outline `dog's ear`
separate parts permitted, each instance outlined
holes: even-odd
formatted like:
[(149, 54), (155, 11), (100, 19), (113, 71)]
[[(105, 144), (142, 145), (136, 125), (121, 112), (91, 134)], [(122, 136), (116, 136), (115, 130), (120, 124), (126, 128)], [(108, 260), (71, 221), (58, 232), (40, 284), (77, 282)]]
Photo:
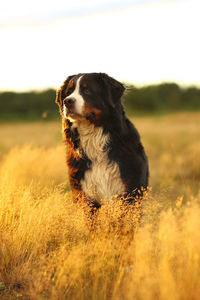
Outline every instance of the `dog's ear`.
[(55, 102), (59, 105), (60, 110), (62, 110), (62, 101), (64, 97), (64, 95), (63, 95), (66, 88), (67, 88), (69, 81), (76, 75), (70, 75), (72, 76), (68, 76), (66, 80), (64, 82), (62, 86), (58, 89), (56, 94), (56, 98)]
[(109, 76), (105, 73), (100, 73), (102, 78), (104, 81), (109, 91), (110, 97), (112, 98), (110, 102), (111, 102), (112, 106), (115, 106), (116, 103), (120, 102), (122, 96), (125, 90), (125, 88), (123, 84), (113, 78)]

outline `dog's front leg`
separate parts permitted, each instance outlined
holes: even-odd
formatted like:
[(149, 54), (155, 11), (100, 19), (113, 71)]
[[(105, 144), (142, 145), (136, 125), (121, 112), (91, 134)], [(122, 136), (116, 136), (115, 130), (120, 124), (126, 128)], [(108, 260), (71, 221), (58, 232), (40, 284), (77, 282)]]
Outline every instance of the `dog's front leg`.
[(76, 203), (80, 203), (84, 210), (87, 216), (91, 216), (95, 215), (98, 210), (101, 206), (99, 202), (93, 199), (88, 196), (83, 192), (79, 192), (78, 196), (76, 193), (76, 197), (75, 199)]

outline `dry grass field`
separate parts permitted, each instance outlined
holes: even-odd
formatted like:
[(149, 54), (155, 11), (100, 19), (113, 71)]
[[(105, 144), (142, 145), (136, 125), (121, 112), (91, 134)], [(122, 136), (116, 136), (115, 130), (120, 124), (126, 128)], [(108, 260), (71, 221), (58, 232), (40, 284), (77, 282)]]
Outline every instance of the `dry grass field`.
[(150, 161), (150, 183), (151, 189), (142, 202), (143, 213), (139, 223), (135, 221), (135, 211), (131, 209), (125, 212), (118, 202), (108, 204), (101, 208), (94, 227), (91, 231), (83, 211), (72, 200), (67, 181), (67, 172), (65, 164), (65, 151), (61, 135), (61, 123), (54, 122), (0, 124), (0, 267), (0, 299), (41, 299), (104, 300), (108, 299), (121, 300), (143, 299), (198, 300), (200, 296), (200, 113), (179, 113), (157, 117), (133, 118), (134, 123), (139, 130)]

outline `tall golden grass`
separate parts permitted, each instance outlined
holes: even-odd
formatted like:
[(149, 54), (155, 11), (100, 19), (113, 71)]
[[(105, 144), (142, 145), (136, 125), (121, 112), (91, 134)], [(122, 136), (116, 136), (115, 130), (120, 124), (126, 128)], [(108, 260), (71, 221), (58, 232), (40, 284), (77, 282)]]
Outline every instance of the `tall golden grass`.
[[(139, 223), (135, 222), (135, 212), (132, 208), (125, 212), (118, 202), (112, 202), (102, 207), (97, 217), (95, 225), (91, 231), (87, 220), (81, 208), (72, 201), (71, 193), (68, 188), (64, 146), (59, 135), (59, 123), (12, 124), (2, 125), (0, 133), (1, 141), (0, 186), (0, 282), (5, 283), (0, 290), (0, 299), (120, 299), (170, 299), (174, 300), (183, 299), (187, 300), (199, 299), (200, 291), (200, 144), (199, 136), (200, 128), (200, 113), (193, 114), (177, 114), (169, 116), (153, 118), (136, 118), (134, 122), (142, 134), (142, 138), (150, 161), (151, 178), (150, 182), (152, 190), (145, 197), (142, 202), (143, 212)], [(30, 134), (31, 129), (33, 141)]]

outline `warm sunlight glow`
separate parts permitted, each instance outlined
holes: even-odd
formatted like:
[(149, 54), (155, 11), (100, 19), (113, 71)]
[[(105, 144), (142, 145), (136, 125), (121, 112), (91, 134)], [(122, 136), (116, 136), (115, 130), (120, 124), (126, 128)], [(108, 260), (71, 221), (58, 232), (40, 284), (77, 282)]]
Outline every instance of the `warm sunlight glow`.
[[(200, 80), (200, 62), (199, 58), (200, 48), (199, 34), (200, 22), (199, 15), (200, 3), (195, 0), (185, 1), (135, 1), (136, 5), (130, 5), (121, 9), (93, 12), (81, 16), (80, 12), (75, 13), (79, 3), (73, 7), (67, 7), (71, 14), (62, 14), (57, 9), (52, 16), (53, 6), (50, 14), (46, 13), (44, 2), (48, 6), (47, 1), (43, 1), (39, 14), (33, 15), (36, 10), (32, 2), (33, 10), (32, 14), (24, 8), (21, 12), (21, 19), (19, 19), (20, 13), (19, 6), (13, 22), (8, 16), (8, 9), (4, 9), (4, 17), (0, 32), (1, 44), (1, 54), (0, 58), (1, 72), (0, 79), (1, 89), (28, 89), (59, 86), (67, 75), (82, 72), (103, 71), (120, 80), (130, 81), (139, 84), (166, 81), (174, 81), (187, 84), (198, 84)], [(19, 1), (22, 8), (24, 1)], [(11, 14), (15, 12), (13, 8)]]
[[(135, 299), (148, 300), (154, 299), (159, 300), (199, 300), (200, 288), (199, 272), (200, 260), (200, 241), (199, 237), (200, 219), (200, 189), (200, 143), (199, 139), (200, 125), (200, 113), (193, 113), (175, 114), (161, 118), (154, 117), (134, 118), (137, 127), (141, 130), (150, 159), (152, 192), (142, 201), (143, 212), (139, 227), (137, 228), (136, 212), (130, 208), (124, 211), (122, 206), (115, 202), (102, 206), (96, 221), (95, 231), (91, 231), (88, 227), (89, 223), (79, 205), (72, 202), (71, 191), (66, 190), (67, 180), (64, 145), (57, 136), (61, 125), (57, 122), (12, 123), (0, 125), (1, 148), (4, 153), (1, 160), (0, 171), (0, 222), (1, 226), (0, 245), (0, 299), (22, 299), (61, 300), (72, 299), (87, 300), (92, 299), (131, 300)], [(16, 144), (25, 144), (27, 145), (16, 148)]]

